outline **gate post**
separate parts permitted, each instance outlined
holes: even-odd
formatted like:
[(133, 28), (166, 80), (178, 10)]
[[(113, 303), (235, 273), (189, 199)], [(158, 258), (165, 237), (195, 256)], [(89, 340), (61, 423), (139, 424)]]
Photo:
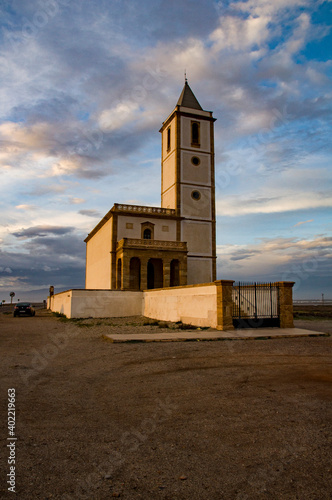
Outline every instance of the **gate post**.
[(232, 289), (234, 280), (218, 280), (214, 282), (217, 288), (217, 330), (232, 330), (234, 329), (232, 316), (233, 310)]
[(293, 304), (292, 289), (295, 282), (280, 281), (275, 283), (279, 288), (279, 308), (280, 324), (280, 328), (294, 328), (293, 315)]

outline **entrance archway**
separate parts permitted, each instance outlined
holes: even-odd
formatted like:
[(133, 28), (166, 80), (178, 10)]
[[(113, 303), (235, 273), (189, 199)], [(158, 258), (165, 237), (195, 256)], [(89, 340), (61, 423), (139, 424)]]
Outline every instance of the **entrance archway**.
[(163, 263), (162, 259), (151, 259), (148, 261), (147, 270), (147, 288), (149, 289), (158, 288), (162, 288), (163, 286)]
[(135, 290), (140, 290), (141, 267), (141, 265), (140, 258), (134, 257), (130, 259), (130, 289)]
[(174, 259), (171, 261), (170, 268), (170, 286), (179, 286), (180, 284), (180, 274), (179, 272), (180, 268), (179, 261), (178, 259)]

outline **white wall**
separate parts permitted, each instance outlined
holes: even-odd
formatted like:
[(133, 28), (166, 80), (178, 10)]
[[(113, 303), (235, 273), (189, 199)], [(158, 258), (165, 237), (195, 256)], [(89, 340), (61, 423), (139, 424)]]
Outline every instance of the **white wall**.
[[(119, 215), (118, 218), (117, 241), (119, 241), (124, 238), (142, 239), (142, 223), (149, 222), (154, 225), (154, 240), (172, 241), (176, 241), (176, 221), (171, 219), (163, 218), (160, 219), (156, 218), (149, 218), (147, 214), (140, 214), (139, 217)], [(129, 223), (133, 227), (130, 229), (125, 226)], [(167, 226), (169, 231), (163, 231), (163, 227)]]
[[(187, 185), (181, 184), (181, 216), (189, 218), (200, 219), (212, 219), (211, 206), (211, 188), (201, 187), (194, 185)], [(198, 191), (200, 194), (200, 199), (198, 200), (193, 199), (192, 196), (193, 191)]]
[(188, 324), (205, 327), (217, 327), (217, 287), (212, 283), (200, 285), (179, 287), (141, 292), (102, 290), (71, 290), (54, 295), (48, 302), (51, 310), (65, 314), (69, 318), (86, 318), (90, 317), (97, 318), (133, 316), (140, 315), (159, 320), (176, 322), (181, 321)]
[(54, 295), (50, 307), (53, 312), (60, 312), (64, 314), (69, 318), (89, 318), (87, 317), (99, 318), (120, 317), (142, 315), (143, 292), (118, 291), (112, 290), (69, 290), (71, 291), (61, 293)]
[[(188, 250), (188, 256), (196, 255), (197, 256), (212, 256), (213, 247), (212, 246), (212, 222), (203, 222), (197, 221), (185, 220), (181, 222), (182, 235), (181, 233), (181, 240), (187, 242)], [(210, 280), (204, 280), (200, 283), (205, 283)]]
[(174, 322), (181, 321), (184, 323), (205, 327), (217, 327), (217, 287), (213, 284), (205, 284), (198, 286), (194, 286), (176, 287), (165, 289), (145, 291), (144, 294), (143, 315), (147, 317), (161, 320)]
[(188, 257), (187, 262), (187, 282), (189, 285), (198, 284), (205, 282), (210, 282), (213, 280), (212, 273), (213, 273), (212, 264), (213, 262), (211, 258), (204, 259), (204, 258), (195, 259), (194, 257)]
[(56, 312), (64, 314), (69, 318), (71, 317), (72, 295), (72, 290), (67, 291), (56, 294), (51, 297), (48, 298), (47, 306), (50, 309), (54, 312)]
[(112, 249), (112, 219), (111, 217), (87, 243), (86, 256), (86, 288), (95, 289), (104, 289), (111, 288), (111, 257), (110, 253)]
[[(192, 184), (197, 184), (200, 186), (204, 185), (207, 186), (211, 186), (211, 154), (204, 154), (199, 151), (181, 151), (181, 181)], [(191, 159), (196, 156), (200, 159), (200, 165), (193, 165)]]

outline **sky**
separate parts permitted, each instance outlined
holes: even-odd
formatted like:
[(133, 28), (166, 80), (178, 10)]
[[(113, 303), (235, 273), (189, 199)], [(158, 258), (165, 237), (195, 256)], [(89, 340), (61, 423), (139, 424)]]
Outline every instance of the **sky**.
[(160, 207), (160, 126), (174, 108), (183, 88), (185, 69), (191, 87), (204, 110), (213, 111), (215, 118), (216, 187), (218, 278), (260, 282), (280, 280), (295, 281), (294, 299), (332, 299), (332, 216), (332, 145), (331, 141), (332, 117), (332, 2), (321, 0), (249, 0), (245, 1), (181, 0), (37, 0), (1, 0), (0, 5), (0, 208), (0, 300), (10, 301), (9, 293), (14, 291), (19, 300), (40, 300), (47, 297), (49, 286), (53, 285), (56, 292), (72, 288), (85, 288), (85, 237), (116, 202)]

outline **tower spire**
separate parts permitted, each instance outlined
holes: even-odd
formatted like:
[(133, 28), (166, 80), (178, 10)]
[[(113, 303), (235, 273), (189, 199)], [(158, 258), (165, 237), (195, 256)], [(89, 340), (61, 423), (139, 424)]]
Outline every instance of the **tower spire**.
[(184, 71), (185, 81), (185, 83), (188, 83), (186, 71), (186, 68)]
[(179, 99), (177, 103), (177, 105), (194, 109), (203, 110), (192, 91), (188, 83), (186, 71), (185, 72), (185, 84)]

